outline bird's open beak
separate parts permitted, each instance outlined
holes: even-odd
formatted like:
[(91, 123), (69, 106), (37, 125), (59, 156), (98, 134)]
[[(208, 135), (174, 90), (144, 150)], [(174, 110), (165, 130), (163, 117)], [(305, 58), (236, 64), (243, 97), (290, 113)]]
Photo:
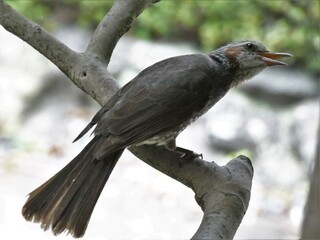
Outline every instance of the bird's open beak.
[(262, 56), (262, 60), (269, 66), (279, 65), (283, 65), (287, 66), (287, 64), (285, 62), (279, 61), (277, 59), (285, 57), (292, 57), (292, 55), (288, 53), (281, 53), (263, 52), (259, 52), (258, 55)]

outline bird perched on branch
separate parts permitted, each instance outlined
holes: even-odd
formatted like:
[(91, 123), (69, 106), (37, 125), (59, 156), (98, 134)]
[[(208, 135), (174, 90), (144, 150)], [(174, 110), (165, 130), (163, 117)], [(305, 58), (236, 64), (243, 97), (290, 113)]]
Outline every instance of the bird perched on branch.
[[(263, 44), (255, 41), (241, 41), (229, 44), (206, 54), (194, 54), (174, 57), (163, 60), (145, 69), (127, 84), (115, 93), (111, 99), (99, 110), (88, 125), (79, 135), (76, 140), (80, 138), (94, 126), (94, 137), (76, 157), (60, 171), (46, 182), (29, 194), (28, 199), (21, 212), (27, 221), (41, 222), (41, 227), (46, 230), (51, 227), (54, 234), (59, 234), (66, 230), (75, 237), (83, 236), (95, 205), (104, 186), (123, 151), (127, 146), (148, 144), (161, 145), (171, 151), (184, 151), (176, 148), (175, 139), (188, 125), (207, 111), (227, 93), (229, 89), (250, 78), (269, 66), (287, 65), (277, 59), (291, 56), (290, 54), (269, 52)], [(183, 155), (188, 154), (188, 150)]]

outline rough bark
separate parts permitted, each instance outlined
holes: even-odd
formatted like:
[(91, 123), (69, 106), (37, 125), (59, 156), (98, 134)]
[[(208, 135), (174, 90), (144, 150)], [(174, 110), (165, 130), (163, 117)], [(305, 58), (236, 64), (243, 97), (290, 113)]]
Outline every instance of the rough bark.
[[(143, 10), (157, 1), (153, 0), (116, 1), (112, 8), (100, 23), (92, 37), (85, 53), (78, 53), (70, 49), (39, 26), (23, 16), (13, 9), (2, 0), (0, 0), (0, 24), (7, 30), (28, 43), (50, 60), (81, 89), (102, 105), (119, 89), (119, 85), (107, 70), (108, 65), (113, 50), (121, 36), (129, 29), (133, 21)], [(249, 203), (253, 169), (249, 159), (244, 156), (240, 156), (232, 160), (225, 166), (219, 166), (213, 162), (208, 162), (201, 159), (195, 159), (181, 163), (181, 159), (179, 154), (160, 147), (150, 146), (142, 146), (138, 147), (130, 147), (129, 150), (146, 163), (167, 175), (189, 187), (195, 192), (195, 199), (204, 212), (204, 216), (199, 228), (192, 239), (232, 239), (247, 209)]]

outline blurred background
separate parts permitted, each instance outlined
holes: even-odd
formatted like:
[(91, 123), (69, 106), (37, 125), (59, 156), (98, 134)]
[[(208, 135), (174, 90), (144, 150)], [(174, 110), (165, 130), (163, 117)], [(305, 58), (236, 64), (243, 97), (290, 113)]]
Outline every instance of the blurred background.
[[(319, 0), (302, 1), (201, 1), (194, 1), (163, 1), (146, 10), (135, 20), (131, 29), (121, 40), (114, 51), (109, 68), (110, 72), (123, 84), (131, 79), (144, 68), (167, 57), (212, 50), (232, 41), (244, 39), (254, 39), (262, 42), (272, 51), (293, 53), (294, 58), (287, 60), (289, 67), (276, 67), (266, 70), (255, 78), (232, 90), (210, 111), (182, 133), (177, 140), (178, 145), (203, 154), (205, 159), (223, 165), (240, 153), (251, 157), (255, 171), (249, 208), (234, 239), (298, 239), (314, 163), (319, 121), (319, 77), (320, 69)], [(35, 239), (72, 239), (71, 235), (55, 237), (49, 232), (43, 233), (38, 225), (25, 222), (20, 212), (28, 193), (45, 181), (70, 161), (89, 141), (87, 136), (76, 143), (70, 144), (99, 108), (98, 104), (73, 85), (53, 64), (27, 44), (0, 27), (0, 179), (0, 239), (30, 238)], [(200, 225), (202, 212), (194, 200), (193, 192), (182, 185), (148, 166), (126, 151), (113, 173), (96, 206), (84, 239), (189, 239)], [(42, 1), (6, 1), (14, 8), (43, 27), (75, 51), (84, 51), (96, 26), (112, 6), (113, 1)]]

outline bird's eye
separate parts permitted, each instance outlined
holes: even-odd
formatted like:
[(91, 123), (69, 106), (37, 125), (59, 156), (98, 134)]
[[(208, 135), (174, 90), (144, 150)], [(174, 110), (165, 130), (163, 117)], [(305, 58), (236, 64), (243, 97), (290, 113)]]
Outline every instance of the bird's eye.
[(246, 46), (247, 50), (251, 51), (254, 50), (254, 44), (250, 43), (247, 43)]

